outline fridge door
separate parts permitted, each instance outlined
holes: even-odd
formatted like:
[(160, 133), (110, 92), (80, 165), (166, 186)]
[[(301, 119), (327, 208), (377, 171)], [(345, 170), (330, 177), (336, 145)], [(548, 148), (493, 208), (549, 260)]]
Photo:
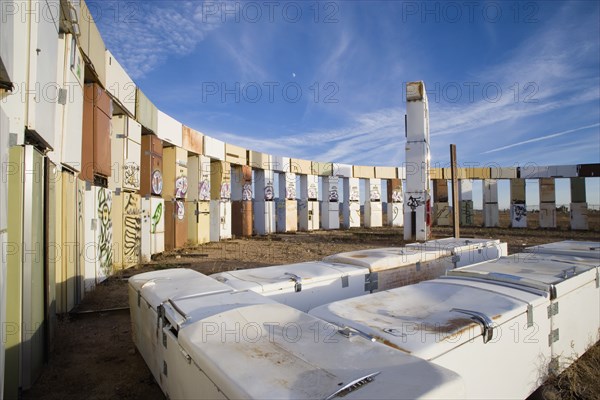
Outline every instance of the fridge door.
[[(349, 327), (397, 350), (399, 354), (409, 354), (425, 359), (454, 371), (465, 378), (466, 390), (465, 398), (477, 399), (508, 398), (525, 398), (538, 387), (540, 369), (539, 360), (549, 360), (550, 351), (545, 340), (548, 332), (548, 319), (546, 314), (547, 298), (541, 294), (521, 293), (516, 290), (509, 294), (494, 293), (484, 288), (447, 283), (443, 280), (434, 280), (418, 284), (332, 303), (311, 310), (310, 314), (341, 327)], [(494, 366), (502, 371), (502, 380), (478, 364), (482, 360), (493, 360)], [(532, 361), (514, 364), (514, 354), (519, 354), (520, 359)], [(511, 385), (506, 385), (504, 379), (510, 379)]]
[(286, 265), (241, 270), (225, 272), (212, 275), (217, 280), (228, 285), (237, 290), (251, 290), (284, 304), (305, 312), (317, 306), (342, 299), (354, 297), (370, 292), (365, 282), (370, 272), (367, 268), (315, 261)]

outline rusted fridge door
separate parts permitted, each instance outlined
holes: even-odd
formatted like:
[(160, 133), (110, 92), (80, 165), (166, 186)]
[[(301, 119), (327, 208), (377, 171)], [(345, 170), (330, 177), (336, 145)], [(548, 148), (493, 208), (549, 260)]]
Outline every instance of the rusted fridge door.
[(104, 112), (104, 110), (99, 107), (95, 107), (94, 112), (93, 160), (94, 164), (94, 173), (107, 177), (111, 176), (111, 149), (110, 144), (111, 140), (110, 136), (111, 132), (111, 115)]
[(253, 206), (252, 201), (231, 201), (232, 207), (232, 235), (239, 237), (247, 237), (252, 236), (253, 224)]
[(156, 137), (152, 135), (142, 135), (141, 171), (140, 192), (140, 196), (155, 195), (161, 195), (163, 186), (162, 167), (162, 156), (163, 152), (162, 147), (162, 142)]
[(183, 248), (187, 240), (187, 221), (185, 213), (185, 202), (178, 200), (174, 201), (165, 201), (165, 250), (170, 251), (179, 248)]

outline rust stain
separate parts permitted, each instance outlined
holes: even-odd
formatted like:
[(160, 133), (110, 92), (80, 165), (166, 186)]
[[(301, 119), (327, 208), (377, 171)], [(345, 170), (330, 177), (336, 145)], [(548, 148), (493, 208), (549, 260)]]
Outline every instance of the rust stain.
[[(470, 327), (477, 324), (469, 318), (454, 318), (447, 320), (445, 325), (437, 324), (430, 326), (434, 332), (450, 334), (459, 334), (465, 331)], [(424, 323), (423, 327), (427, 328), (429, 326)], [(425, 330), (430, 330), (429, 328)]]
[(377, 340), (377, 341), (390, 347), (394, 348), (407, 354), (411, 354), (411, 352), (410, 351), (405, 349), (386, 339), (376, 336), (373, 337)]
[(491, 319), (495, 320), (500, 319), (502, 316), (502, 314), (499, 314), (495, 316)]
[(368, 255), (358, 254), (353, 254), (355, 255), (351, 255), (350, 257), (355, 258), (366, 258), (370, 257)]

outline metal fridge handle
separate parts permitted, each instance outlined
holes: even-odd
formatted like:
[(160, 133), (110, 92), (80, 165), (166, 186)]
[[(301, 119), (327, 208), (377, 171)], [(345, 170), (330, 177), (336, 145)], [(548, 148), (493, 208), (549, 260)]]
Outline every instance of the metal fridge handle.
[(493, 337), (493, 332), (494, 330), (493, 325), (493, 321), (485, 314), (477, 311), (462, 309), (452, 308), (449, 312), (457, 312), (465, 314), (471, 316), (471, 318), (477, 322), (482, 326), (483, 330), (483, 339), (484, 343), (489, 342)]
[(302, 279), (301, 277), (297, 275), (292, 273), (287, 272), (283, 274), (289, 276), (290, 276), (291, 280), (293, 280), (295, 283), (295, 292), (300, 292), (302, 289)]
[(369, 383), (373, 381), (375, 376), (379, 375), (382, 372), (378, 371), (373, 373), (372, 373), (360, 378), (354, 380), (343, 386), (327, 397), (326, 396), (325, 400), (331, 400), (339, 395), (344, 392), (350, 392), (359, 388), (364, 385)]

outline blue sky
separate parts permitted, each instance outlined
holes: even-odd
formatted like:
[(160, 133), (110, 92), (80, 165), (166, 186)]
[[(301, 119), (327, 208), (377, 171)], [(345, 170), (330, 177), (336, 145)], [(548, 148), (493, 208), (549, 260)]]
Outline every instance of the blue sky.
[[(217, 138), (255, 150), (306, 159), (368, 165), (400, 165), (404, 160), (405, 81), (424, 80), (429, 95), (432, 163), (447, 164), (449, 143), (457, 143), (459, 162), (484, 165), (490, 163), (508, 166), (536, 163), (542, 165), (600, 162), (600, 5), (592, 1), (570, 2), (399, 2), (350, 1), (346, 2), (203, 2), (197, 1), (89, 2), (106, 45), (157, 107), (185, 124)], [(600, 204), (598, 179), (588, 180), (589, 203)], [(558, 203), (568, 201), (568, 190), (559, 190)]]

